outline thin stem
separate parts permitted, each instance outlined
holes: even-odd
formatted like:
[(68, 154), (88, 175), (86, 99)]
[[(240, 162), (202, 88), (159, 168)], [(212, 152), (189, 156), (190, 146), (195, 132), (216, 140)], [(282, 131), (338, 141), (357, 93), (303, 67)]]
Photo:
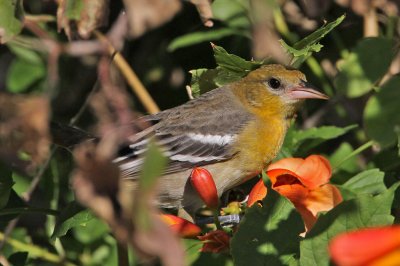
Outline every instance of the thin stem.
[(6, 242), (16, 250), (26, 252), (28, 252), (30, 256), (36, 258), (34, 257), (39, 258), (46, 261), (54, 263), (58, 265), (72, 266), (76, 266), (77, 265), (70, 262), (65, 262), (64, 259), (42, 248), (32, 244), (28, 244), (21, 242), (18, 240), (7, 237), (1, 232), (0, 233), (0, 241), (2, 241)]
[(333, 166), (333, 171), (335, 171), (344, 163), (351, 158), (362, 152), (367, 149), (371, 147), (374, 143), (372, 140), (362, 145), (358, 148), (349, 154)]
[(20, 208), (16, 208), (2, 209), (0, 212), (0, 216), (4, 216), (14, 214), (33, 213), (38, 213), (55, 216), (59, 215), (59, 212), (55, 210), (51, 209), (42, 208), (30, 207), (18, 207)]
[(129, 261), (128, 250), (126, 244), (121, 243), (118, 241), (117, 240), (117, 245), (118, 261), (118, 265), (123, 266), (129, 266)]
[(158, 113), (160, 110), (159, 108), (133, 70), (129, 65), (123, 56), (117, 51), (115, 49), (109, 41), (103, 34), (98, 31), (93, 32), (99, 40), (107, 45), (110, 55), (114, 55), (114, 61), (116, 65), (119, 69), (134, 92), (138, 97), (146, 109), (150, 114)]
[(213, 214), (214, 222), (218, 230), (223, 230), (223, 229), (219, 220), (219, 214), (217, 209), (215, 209), (214, 211), (213, 209)]

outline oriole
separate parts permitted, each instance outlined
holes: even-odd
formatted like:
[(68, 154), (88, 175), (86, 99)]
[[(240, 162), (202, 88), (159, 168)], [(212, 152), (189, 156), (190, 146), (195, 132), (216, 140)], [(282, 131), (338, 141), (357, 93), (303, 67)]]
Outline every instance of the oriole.
[(163, 146), (165, 155), (169, 157), (170, 161), (159, 181), (159, 195), (158, 200), (161, 207), (184, 207), (190, 210), (196, 209), (201, 203), (188, 183), (188, 178), (193, 167), (200, 166), (205, 168), (213, 175), (219, 195), (262, 171), (277, 154), (283, 142), (290, 121), (303, 99), (310, 98), (328, 99), (327, 96), (313, 89), (306, 81), (304, 74), (296, 70), (290, 70), (280, 65), (273, 64), (263, 66), (251, 72), (247, 76), (236, 82), (213, 90), (180, 106), (144, 117), (153, 125), (135, 135), (135, 141), (124, 149), (124, 154), (114, 160), (120, 167), (123, 177), (129, 180), (135, 180), (140, 172), (142, 160), (141, 156), (145, 150), (150, 137), (155, 136), (159, 144)]

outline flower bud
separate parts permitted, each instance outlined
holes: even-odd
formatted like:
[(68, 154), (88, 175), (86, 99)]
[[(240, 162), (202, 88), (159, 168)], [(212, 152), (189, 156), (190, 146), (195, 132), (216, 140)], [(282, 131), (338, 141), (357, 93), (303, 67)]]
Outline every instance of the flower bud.
[(196, 167), (191, 171), (190, 179), (192, 186), (197, 192), (200, 197), (206, 205), (208, 207), (212, 209), (217, 209), (219, 204), (217, 189), (214, 181), (210, 172), (203, 168)]
[(159, 216), (171, 229), (173, 231), (180, 236), (184, 238), (193, 238), (197, 236), (201, 233), (201, 228), (196, 225), (180, 217), (174, 215), (168, 214), (163, 214)]

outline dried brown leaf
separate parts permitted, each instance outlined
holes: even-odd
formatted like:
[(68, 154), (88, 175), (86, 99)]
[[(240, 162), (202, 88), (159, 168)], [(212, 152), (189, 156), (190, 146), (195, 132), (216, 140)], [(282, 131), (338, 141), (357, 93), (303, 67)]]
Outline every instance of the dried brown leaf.
[[(0, 157), (15, 166), (25, 168), (20, 170), (25, 172), (33, 170), (37, 165), (41, 163), (48, 157), (50, 141), (49, 124), (50, 110), (48, 98), (40, 96), (26, 96), (18, 95), (0, 94)], [(20, 155), (24, 153), (29, 156), (29, 160), (22, 160)]]
[[(154, 205), (156, 193), (156, 187), (138, 193), (135, 189), (138, 181), (122, 180), (118, 166), (112, 162), (120, 144), (136, 129), (140, 128), (142, 124), (132, 121), (134, 117), (129, 108), (124, 91), (118, 85), (118, 75), (114, 73), (109, 61), (104, 58), (99, 62), (99, 78), (101, 85), (101, 91), (92, 99), (91, 104), (99, 122), (97, 127), (100, 138), (97, 142), (88, 142), (80, 144), (74, 152), (77, 167), (73, 175), (73, 187), (79, 202), (92, 210), (109, 225), (117, 240), (124, 246), (128, 245), (134, 248), (139, 256), (147, 262), (159, 257), (163, 265), (178, 266), (184, 264), (184, 252), (179, 240), (159, 218), (157, 209)], [(145, 229), (139, 221), (144, 215), (149, 219)]]
[(81, 12), (81, 17), (77, 24), (79, 34), (82, 38), (86, 39), (90, 37), (93, 31), (99, 28), (108, 24), (109, 6), (109, 0), (99, 0), (95, 1), (91, 0), (84, 0), (84, 6), (82, 14)]
[(172, 19), (175, 15), (181, 8), (181, 1), (177, 0), (124, 0), (125, 9), (128, 15), (129, 27), (130, 27), (129, 32), (130, 36), (135, 38), (141, 36), (146, 32), (163, 24), (168, 21)]
[(211, 6), (212, 0), (189, 0), (191, 3), (195, 5), (197, 10), (204, 25), (204, 26), (208, 27), (212, 27), (213, 26), (213, 22), (211, 19), (213, 18), (213, 14)]
[[(153, 204), (154, 200), (152, 191), (149, 195), (140, 195), (141, 199), (148, 199), (135, 201), (136, 194), (126, 182), (134, 182), (132, 181), (121, 180), (119, 170), (116, 165), (112, 163), (112, 157), (106, 157), (111, 154), (107, 150), (118, 140), (111, 134), (109, 134), (97, 144), (90, 142), (81, 144), (74, 152), (74, 156), (78, 166), (73, 175), (73, 185), (78, 201), (92, 210), (102, 219), (108, 223), (115, 236), (120, 243), (134, 247), (136, 251), (144, 260), (148, 261), (157, 257), (161, 259), (163, 265), (175, 266), (183, 265), (184, 252), (179, 240), (168, 227), (168, 226), (159, 219), (157, 210)], [(139, 215), (143, 211), (138, 211), (139, 207), (141, 210), (145, 209), (150, 218), (148, 226), (144, 229), (136, 223), (135, 215)]]
[(86, 39), (90, 37), (93, 31), (108, 24), (109, 4), (109, 0), (99, 0), (95, 1), (89, 0), (76, 1), (73, 3), (69, 0), (58, 0), (57, 19), (58, 31), (64, 30), (67, 36), (70, 40), (78, 38), (78, 37)]
[(283, 49), (279, 42), (279, 37), (273, 28), (267, 23), (260, 23), (253, 26), (253, 44), (252, 53), (255, 59), (260, 59), (271, 58), (277, 62), (284, 64), (286, 64), (290, 61), (288, 56)]

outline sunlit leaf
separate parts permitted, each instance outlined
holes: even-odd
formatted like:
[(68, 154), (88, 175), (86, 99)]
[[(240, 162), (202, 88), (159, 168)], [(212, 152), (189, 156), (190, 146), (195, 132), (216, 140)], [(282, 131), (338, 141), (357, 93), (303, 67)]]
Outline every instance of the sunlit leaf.
[(296, 43), (292, 46), (288, 45), (285, 41), (281, 40), (281, 44), (287, 53), (291, 54), (293, 57), (291, 64), (293, 67), (297, 67), (301, 65), (301, 63), (305, 61), (313, 52), (319, 52), (323, 46), (318, 43), (321, 39), (336, 27), (344, 20), (345, 16), (346, 15), (342, 15), (334, 21), (323, 26), (306, 37)]
[(206, 42), (215, 41), (234, 34), (241, 34), (241, 32), (237, 30), (235, 30), (228, 28), (222, 28), (220, 29), (214, 29), (206, 31), (202, 31), (191, 33), (186, 34), (178, 37), (171, 42), (168, 47), (167, 50), (171, 52), (178, 49), (196, 44)]
[(55, 227), (51, 238), (53, 241), (58, 237), (64, 236), (71, 228), (84, 225), (94, 218), (94, 215), (88, 210), (84, 208), (78, 204), (74, 201), (65, 207), (61, 212), (57, 219)]
[(263, 201), (263, 208), (256, 205), (248, 209), (240, 225), (231, 242), (231, 251), (235, 265), (291, 265), (294, 255), (298, 253), (299, 238), (299, 234), (304, 231), (304, 225), (299, 215), (295, 210), (294, 206), (286, 199), (270, 188), (268, 195)]
[(214, 55), (217, 65), (216, 69), (203, 69), (191, 70), (192, 76), (191, 86), (195, 97), (206, 92), (211, 90), (239, 80), (248, 74), (249, 72), (258, 68), (264, 63), (260, 61), (248, 61), (236, 55), (228, 53), (225, 49), (219, 46), (213, 44), (212, 47), (213, 47)]
[(346, 54), (342, 61), (338, 63), (339, 73), (335, 80), (335, 87), (349, 97), (358, 97), (372, 90), (376, 83), (386, 72), (393, 58), (392, 40), (380, 37), (375, 38), (366, 38), (359, 42), (353, 52)]
[[(337, 170), (343, 170), (347, 172), (356, 172), (359, 168), (357, 164), (357, 159), (356, 157), (352, 157), (342, 163), (343, 158), (345, 158), (349, 155), (354, 151), (353, 147), (347, 142), (344, 142), (340, 144), (340, 145), (336, 150), (336, 151), (331, 154), (330, 159), (331, 162), (333, 167)], [(341, 163), (338, 167), (337, 164), (339, 163)]]
[(228, 53), (225, 49), (219, 46), (215, 45), (213, 45), (214, 56), (217, 64), (220, 67), (229, 71), (236, 72), (243, 77), (244, 76), (249, 72), (258, 68), (262, 65), (262, 62), (254, 61), (248, 61), (236, 55)]
[(333, 126), (327, 126), (315, 127), (303, 130), (298, 130), (293, 127), (290, 128), (286, 136), (282, 149), (280, 158), (290, 156), (282, 156), (282, 151), (288, 155), (292, 155), (297, 152), (297, 151), (302, 144), (308, 144), (307, 148), (301, 150), (308, 151), (312, 147), (320, 144), (325, 141), (333, 139), (343, 135), (357, 127), (357, 125), (350, 125), (344, 128)]
[(388, 147), (397, 143), (397, 135), (395, 132), (396, 126), (400, 126), (400, 118), (399, 114), (400, 110), (400, 105), (397, 103), (400, 96), (400, 77), (396, 76), (383, 85), (376, 95), (372, 96), (367, 103), (364, 113), (364, 124), (367, 135), (371, 138), (379, 143), (383, 147)]
[(301, 265), (329, 265), (328, 242), (335, 236), (343, 232), (360, 228), (392, 224), (394, 218), (391, 214), (391, 208), (395, 192), (400, 184), (396, 184), (381, 194), (376, 196), (366, 195), (361, 195), (355, 199), (345, 201), (329, 212), (320, 216), (313, 228), (306, 237), (300, 244), (300, 261)]
[(362, 172), (349, 179), (347, 182), (342, 185), (342, 187), (352, 192), (357, 195), (364, 194), (369, 194), (374, 195), (385, 192), (387, 188), (384, 183), (384, 172), (382, 172), (378, 169), (371, 169)]
[(31, 86), (37, 82), (45, 77), (46, 71), (43, 62), (36, 64), (17, 58), (12, 63), (9, 69), (6, 82), (8, 91), (15, 93), (23, 92), (27, 90)]
[(220, 0), (216, 1), (213, 1), (212, 5), (212, 9), (213, 13), (215, 19), (220, 20), (227, 24), (231, 28), (236, 29), (240, 28), (241, 29), (246, 29), (250, 32), (251, 21), (250, 14), (250, 5), (249, 1), (245, 0), (234, 0), (236, 1), (228, 0)]

